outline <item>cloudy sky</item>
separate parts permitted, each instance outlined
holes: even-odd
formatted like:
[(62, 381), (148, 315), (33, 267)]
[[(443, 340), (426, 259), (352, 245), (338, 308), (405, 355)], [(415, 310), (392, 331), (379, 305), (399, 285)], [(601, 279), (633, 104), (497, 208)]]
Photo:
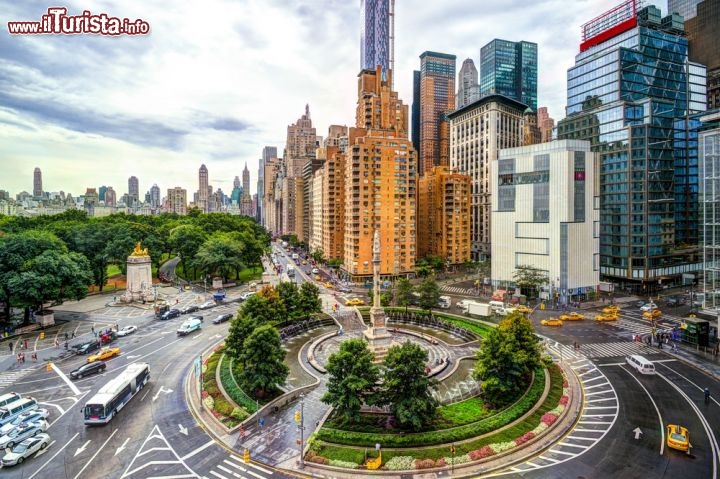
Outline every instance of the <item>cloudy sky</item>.
[[(197, 191), (197, 172), (203, 162), (208, 167), (211, 185), (230, 192), (233, 178), (249, 165), (253, 193), (256, 185), (258, 160), (264, 145), (277, 146), (280, 156), (286, 139), (286, 126), (296, 121), (309, 103), (313, 123), (319, 135), (325, 135), (330, 124), (353, 125), (359, 62), (359, 0), (271, 0), (79, 1), (0, 0), (0, 172), (0, 187), (14, 195), (23, 190), (31, 192), (33, 168), (41, 167), (45, 190), (83, 194), (87, 187), (112, 186), (120, 195), (127, 192), (127, 178), (133, 174), (139, 178), (141, 195), (156, 182), (164, 193), (174, 185)], [(579, 49), (580, 25), (618, 4), (621, 0), (443, 0), (396, 0), (395, 88), (408, 106), (412, 100), (412, 71), (419, 68), (419, 55), (426, 50), (456, 54), (458, 68), (466, 57), (479, 64), (479, 48), (494, 38), (539, 43), (539, 106), (546, 106), (556, 121), (564, 116), (566, 73)], [(72, 16), (83, 12), (148, 21), (151, 34), (131, 36), (68, 35), (8, 35), (7, 21), (39, 21), (49, 6), (65, 5)], [(652, 2), (666, 14), (666, 0)]]

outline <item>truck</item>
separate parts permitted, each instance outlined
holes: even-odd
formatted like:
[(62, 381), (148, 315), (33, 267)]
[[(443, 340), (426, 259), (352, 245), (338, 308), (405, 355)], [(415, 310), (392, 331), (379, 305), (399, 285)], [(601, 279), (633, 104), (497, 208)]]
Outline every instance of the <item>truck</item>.
[(492, 315), (492, 310), (489, 304), (476, 302), (473, 301), (466, 304), (465, 312), (470, 315), (482, 316), (483, 317), (488, 317)]
[(180, 336), (184, 336), (193, 332), (201, 329), (202, 320), (198, 318), (192, 318), (185, 321), (176, 332)]

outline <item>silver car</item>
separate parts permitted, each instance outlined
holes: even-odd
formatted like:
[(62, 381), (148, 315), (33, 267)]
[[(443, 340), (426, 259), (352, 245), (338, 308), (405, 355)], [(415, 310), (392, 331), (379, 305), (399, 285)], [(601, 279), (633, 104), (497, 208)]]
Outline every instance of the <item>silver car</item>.
[(20, 464), (37, 452), (47, 447), (50, 443), (50, 436), (44, 433), (40, 433), (35, 436), (24, 440), (12, 449), (12, 451), (4, 455), (0, 461), (0, 466), (5, 467)]
[(28, 411), (21, 414), (16, 418), (10, 422), (0, 427), (0, 437), (8, 433), (24, 422), (34, 422), (46, 419), (49, 415), (49, 411), (46, 409), (40, 408), (42, 409), (37, 409)]
[(10, 432), (0, 438), (0, 449), (11, 448), (11, 449), (17, 444), (30, 437), (35, 436), (40, 433), (46, 431), (49, 426), (46, 420), (42, 420), (34, 422), (22, 423)]

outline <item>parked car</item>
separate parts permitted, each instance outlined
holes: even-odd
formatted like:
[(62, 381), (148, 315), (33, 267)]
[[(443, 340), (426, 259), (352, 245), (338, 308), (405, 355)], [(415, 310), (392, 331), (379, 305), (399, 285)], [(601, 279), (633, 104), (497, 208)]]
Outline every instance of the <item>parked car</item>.
[(246, 291), (248, 292), (244, 292), (240, 295), (240, 299), (243, 301), (247, 300), (249, 298), (255, 294), (255, 292), (251, 291)]
[(46, 430), (49, 426), (46, 420), (39, 420), (41, 421), (23, 423), (0, 438), (0, 450), (8, 448), (12, 449), (14, 445), (18, 444), (27, 438), (32, 437)]
[(4, 425), (0, 429), (0, 437), (8, 433), (15, 428), (24, 422), (34, 422), (47, 419), (49, 415), (49, 410), (42, 408), (24, 412), (10, 422)]
[(198, 311), (199, 309), (200, 308), (196, 305), (188, 305), (180, 309), (181, 314), (186, 314)]
[(213, 320), (213, 324), (219, 324), (227, 321), (233, 318), (233, 314), (229, 313), (224, 314), (218, 316), (218, 317)]
[(87, 354), (100, 349), (101, 345), (99, 341), (95, 340), (88, 342), (77, 344), (71, 348), (75, 350), (76, 354), (82, 355)]
[(113, 357), (121, 354), (121, 349), (116, 347), (110, 348), (112, 347), (103, 347), (101, 350), (87, 358), (87, 362), (89, 363), (102, 360), (109, 359)]
[(175, 318), (180, 316), (181, 314), (179, 309), (174, 308), (170, 309), (161, 315), (160, 319), (163, 320), (167, 320)]
[(136, 332), (138, 328), (136, 326), (132, 325), (128, 325), (119, 330), (117, 333), (118, 336), (123, 337), (132, 334)]
[(215, 301), (206, 301), (199, 306), (199, 309), (209, 309), (214, 307), (217, 305)]
[(0, 461), (0, 466), (5, 467), (20, 464), (37, 452), (47, 447), (50, 443), (50, 435), (43, 433), (38, 433), (34, 436), (24, 440), (18, 444), (8, 453), (4, 455)]
[(70, 372), (70, 377), (74, 379), (80, 379), (85, 376), (93, 374), (105, 372), (106, 366), (105, 362), (101, 361), (93, 361), (95, 362), (90, 362), (83, 365)]
[(319, 269), (317, 268), (312, 268), (311, 273), (314, 274), (319, 274)]

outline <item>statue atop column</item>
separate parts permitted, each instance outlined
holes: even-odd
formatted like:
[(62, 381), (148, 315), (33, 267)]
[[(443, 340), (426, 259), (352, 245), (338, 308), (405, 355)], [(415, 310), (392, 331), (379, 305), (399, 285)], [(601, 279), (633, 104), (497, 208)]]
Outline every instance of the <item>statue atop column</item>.
[(132, 253), (127, 257), (126, 284), (126, 291), (121, 295), (120, 300), (125, 303), (136, 302), (149, 302), (155, 300), (155, 293), (152, 286), (152, 263), (147, 248), (143, 248), (138, 240)]
[(370, 349), (374, 352), (376, 362), (381, 361), (387, 353), (387, 351), (392, 344), (392, 337), (386, 327), (386, 319), (385, 314), (380, 302), (380, 266), (381, 262), (380, 247), (380, 233), (378, 229), (375, 229), (373, 237), (373, 246), (372, 250), (373, 254), (373, 304), (370, 311), (371, 326), (363, 333), (368, 341)]

